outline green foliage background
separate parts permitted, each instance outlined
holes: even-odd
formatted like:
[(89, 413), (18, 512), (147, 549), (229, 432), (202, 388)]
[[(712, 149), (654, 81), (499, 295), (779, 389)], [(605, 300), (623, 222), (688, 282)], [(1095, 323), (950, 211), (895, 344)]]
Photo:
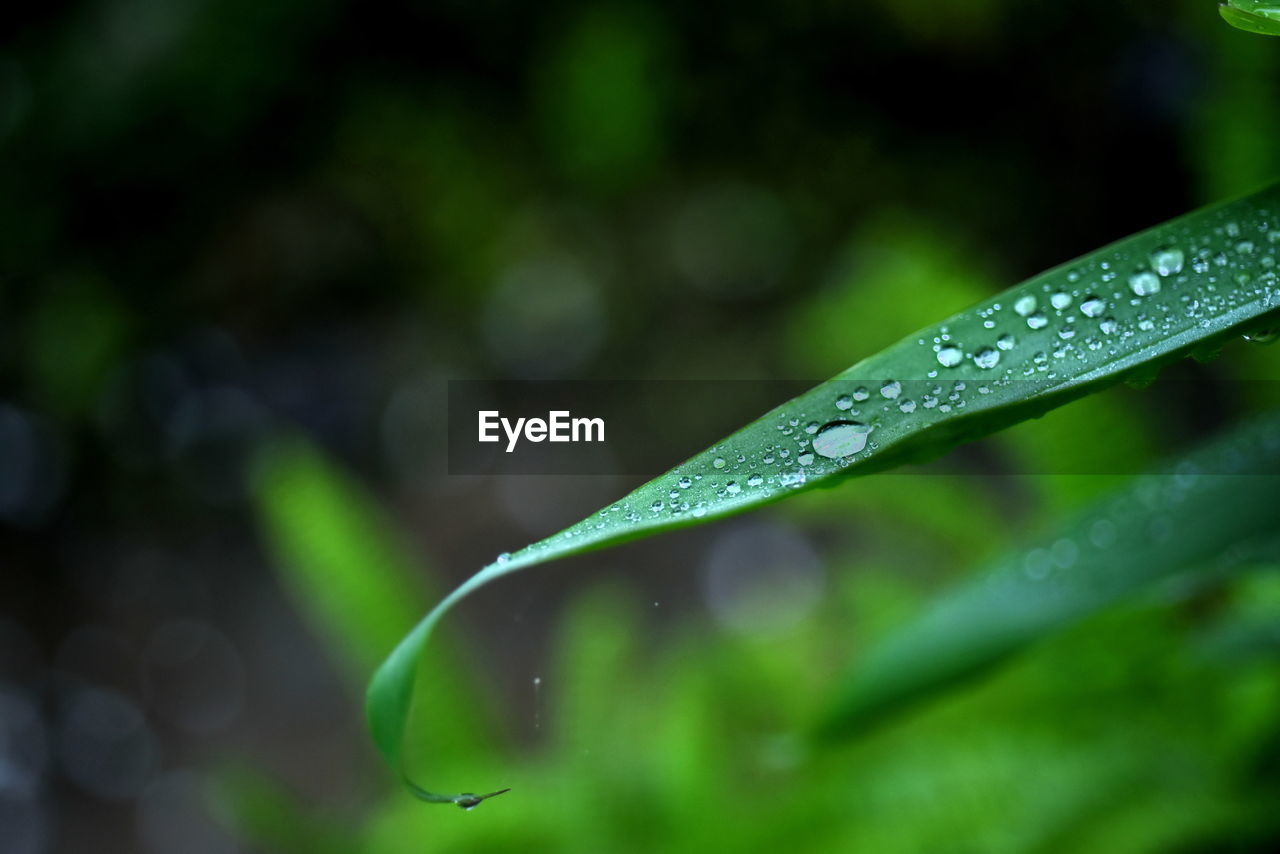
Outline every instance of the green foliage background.
[[(29, 634), (41, 676), (0, 672), (41, 704), (56, 741), (62, 680), (105, 680), (62, 653), (75, 631), (94, 625), (140, 650), (153, 628), (176, 616), (213, 626), (240, 652), (247, 688), (235, 724), (210, 736), (166, 725), (147, 687), (110, 683), (140, 709), (159, 744), (155, 772), (195, 774), (202, 821), (175, 824), (186, 843), (275, 852), (544, 851), (1266, 851), (1280, 839), (1280, 566), (1264, 558), (1202, 584), (1151, 586), (1041, 640), (1007, 662), (830, 746), (806, 739), (849, 667), (979, 568), (1038, 541), (1129, 480), (1123, 473), (1168, 457), (1276, 403), (1277, 351), (1240, 344), (1217, 361), (1172, 368), (1181, 385), (1113, 389), (1002, 433), (983, 448), (1005, 474), (878, 476), (852, 487), (812, 492), (753, 516), (573, 561), (538, 577), (500, 582), (457, 612), (418, 673), (436, 692), (414, 715), (407, 767), (427, 767), (442, 790), (513, 787), (475, 811), (423, 807), (383, 770), (365, 736), (359, 698), (372, 667), (430, 604), (497, 553), (561, 529), (636, 485), (624, 478), (450, 478), (443, 472), (443, 381), (447, 378), (820, 378), (1040, 270), (1198, 206), (1255, 189), (1280, 175), (1278, 42), (1225, 26), (1212, 2), (1037, 5), (997, 1), (762, 4), (242, 3), (103, 0), (19, 9), (0, 54), (0, 396), (37, 438), (26, 457), (5, 446), (0, 618)], [(795, 620), (748, 630), (717, 612), (706, 588), (712, 554), (758, 534), (815, 556), (822, 594)], [(159, 851), (144, 790), (113, 801), (86, 789), (54, 758), (37, 794), (48, 850)], [(141, 554), (166, 569), (140, 575)]]

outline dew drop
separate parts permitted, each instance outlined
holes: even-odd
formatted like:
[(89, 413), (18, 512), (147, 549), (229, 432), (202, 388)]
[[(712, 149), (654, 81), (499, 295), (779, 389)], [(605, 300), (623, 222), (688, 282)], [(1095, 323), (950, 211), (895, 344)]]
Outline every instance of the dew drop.
[(713, 467), (717, 469), (721, 469), (725, 467), (726, 463), (725, 459), (722, 457), (715, 457), (712, 462)]
[(998, 349), (1006, 351), (1011, 350), (1016, 344), (1016, 340), (1013, 335), (1006, 333), (998, 337), (996, 342)]
[(955, 367), (963, 360), (963, 352), (958, 348), (951, 345), (941, 347), (937, 354), (937, 361), (945, 367)]
[(1101, 315), (1106, 309), (1106, 303), (1100, 298), (1091, 294), (1085, 298), (1080, 307), (1082, 312), (1087, 316), (1091, 318), (1095, 318)]
[(1028, 317), (1037, 309), (1037, 298), (1029, 293), (1018, 298), (1013, 304), (1014, 311), (1021, 317)]
[(1027, 316), (1026, 323), (1032, 329), (1039, 329), (1043, 328), (1048, 324), (1048, 320), (1042, 312), (1037, 311)]
[(886, 380), (882, 385), (880, 391), (881, 395), (887, 399), (895, 399), (901, 394), (901, 384), (895, 380)]
[(664, 502), (660, 501), (654, 501), (650, 506), (650, 510), (653, 512), (660, 512), (664, 506)]
[(764, 483), (764, 478), (758, 474), (751, 474), (747, 480), (747, 485), (751, 487), (757, 487)]
[(823, 426), (813, 440), (813, 450), (824, 457), (836, 459), (853, 455), (863, 450), (866, 446), (871, 429), (868, 425), (854, 421), (833, 421)]
[(725, 490), (728, 495), (735, 495), (741, 492), (741, 486), (735, 481), (730, 481), (726, 483)]
[(805, 466), (811, 465), (814, 462), (815, 458), (814, 454), (806, 452), (798, 455), (797, 460), (800, 465)]
[(681, 489), (686, 489), (690, 487), (693, 481), (687, 476), (682, 476), (677, 482), (677, 486)]
[(871, 396), (869, 391), (865, 386), (860, 386), (853, 391), (853, 399), (860, 402), (866, 400)]
[(1139, 271), (1129, 277), (1129, 285), (1134, 294), (1138, 296), (1149, 296), (1158, 293), (1161, 288), (1160, 280), (1155, 274), (1149, 271)]
[(1050, 296), (1050, 302), (1053, 308), (1058, 310), (1062, 310), (1070, 306), (1073, 300), (1072, 296), (1068, 293), (1059, 291)]
[(849, 410), (853, 404), (853, 400), (850, 394), (840, 394), (835, 401), (835, 407), (840, 410), (845, 411)]
[(511, 557), (511, 553), (507, 552), (503, 552), (497, 556), (496, 561), (499, 564), (505, 564), (510, 561)]
[(914, 400), (906, 399), (899, 404), (899, 410), (905, 414), (909, 414), (915, 411), (917, 405)]
[(1111, 317), (1107, 317), (1100, 322), (1099, 329), (1105, 334), (1113, 334), (1118, 331), (1119, 325), (1115, 318)]
[(1159, 276), (1164, 277), (1177, 274), (1182, 270), (1184, 263), (1184, 252), (1176, 247), (1162, 246), (1153, 251), (1149, 256), (1149, 260), (1152, 267)]
[(998, 350), (988, 347), (980, 350), (974, 357), (974, 361), (977, 366), (983, 369), (990, 369), (995, 367), (1000, 361), (1000, 354)]

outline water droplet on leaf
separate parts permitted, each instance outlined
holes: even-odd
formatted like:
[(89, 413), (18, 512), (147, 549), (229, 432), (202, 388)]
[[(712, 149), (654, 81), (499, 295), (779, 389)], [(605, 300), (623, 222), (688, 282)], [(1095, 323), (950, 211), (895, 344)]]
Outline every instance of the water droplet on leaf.
[(1133, 274), (1129, 278), (1129, 285), (1134, 294), (1138, 296), (1148, 296), (1153, 295), (1159, 292), (1161, 288), (1160, 280), (1155, 274), (1149, 271), (1141, 271)]
[(835, 459), (856, 454), (865, 448), (872, 427), (857, 421), (833, 421), (823, 426), (813, 440), (813, 451), (825, 457)]
[(995, 367), (1000, 361), (1000, 354), (998, 350), (988, 347), (978, 350), (974, 357), (974, 361), (977, 366), (984, 369), (990, 369)]
[(1158, 275), (1164, 277), (1177, 274), (1182, 270), (1184, 262), (1184, 254), (1180, 248), (1165, 246), (1156, 249), (1150, 254), (1149, 259), (1151, 266)]

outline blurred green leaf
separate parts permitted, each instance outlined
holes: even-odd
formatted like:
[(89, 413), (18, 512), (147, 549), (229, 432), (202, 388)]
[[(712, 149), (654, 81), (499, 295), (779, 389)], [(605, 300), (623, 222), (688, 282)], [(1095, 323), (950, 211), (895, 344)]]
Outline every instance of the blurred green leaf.
[(1156, 582), (1178, 576), (1184, 584), (1215, 577), (1239, 563), (1280, 550), (1280, 416), (1272, 415), (1250, 423), (1171, 466), (1166, 473), (1141, 477), (1034, 547), (1014, 553), (941, 598), (867, 654), (856, 666), (822, 726), (828, 734), (848, 734), (877, 718), (989, 667), (1048, 633)]
[(370, 497), (311, 446), (299, 438), (287, 438), (268, 446), (258, 460), (254, 495), (263, 531), (274, 553), (283, 582), (323, 636), (331, 642), (334, 653), (352, 667), (360, 678), (369, 673), (412, 625), (426, 596), (416, 580), (414, 561)]
[[(1270, 226), (1280, 200), (1280, 185), (1223, 205), (1205, 209), (1140, 233), (1047, 272), (859, 362), (837, 377), (790, 401), (593, 516), (511, 555), (504, 555), (465, 582), (425, 616), (379, 668), (369, 686), (365, 705), (373, 738), (385, 759), (398, 770), (419, 655), (439, 618), (470, 592), (508, 573), (553, 559), (741, 512), (818, 485), (834, 485), (846, 475), (864, 474), (937, 457), (959, 444), (1036, 415), (1124, 379), (1149, 379), (1167, 362), (1220, 347), (1224, 341), (1272, 323), (1280, 307), (1280, 290), (1273, 270), (1280, 232)], [(426, 800), (473, 805), (474, 795), (438, 795), (416, 790)], [(1080, 441), (1105, 441), (1092, 433)]]
[(645, 5), (625, 6), (591, 4), (583, 12), (539, 64), (537, 99), (551, 152), (570, 176), (590, 186), (613, 188), (644, 176), (662, 147), (663, 96), (660, 18), (647, 12)]

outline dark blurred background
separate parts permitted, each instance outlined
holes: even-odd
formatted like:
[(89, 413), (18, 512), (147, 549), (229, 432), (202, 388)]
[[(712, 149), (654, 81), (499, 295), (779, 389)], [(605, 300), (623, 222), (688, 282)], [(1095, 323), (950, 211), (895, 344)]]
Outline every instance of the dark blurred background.
[[(820, 774), (773, 736), (801, 723), (858, 647), (950, 578), (1113, 485), (1109, 477), (884, 477), (754, 516), (574, 561), (498, 585), (459, 611), (440, 657), (459, 725), (438, 723), (437, 775), (468, 789), (517, 778), (520, 790), (468, 816), (412, 803), (375, 759), (363, 731), (360, 694), (369, 669), (431, 601), (494, 556), (567, 526), (639, 482), (625, 477), (447, 477), (443, 444), (447, 379), (821, 379), (913, 330), (1043, 269), (1195, 207), (1253, 189), (1280, 174), (1280, 43), (1226, 28), (1210, 0), (1033, 4), (996, 0), (752, 3), (589, 3), (108, 0), (10, 6), (0, 26), (0, 843), (5, 853), (504, 850), (893, 850), (1044, 851), (1265, 850), (1277, 780), (1276, 667), (1207, 676), (1184, 662), (1181, 611), (1125, 613), (1051, 649), (961, 717), (822, 760)], [(1256, 406), (1238, 380), (1277, 379), (1275, 353), (1238, 347), (1216, 364), (1178, 368), (1187, 379), (1221, 381), (1196, 404), (1118, 389), (1001, 437), (998, 452), (1070, 472), (1073, 460), (1156, 459)], [(1277, 603), (1276, 584), (1214, 600)], [(876, 782), (854, 809), (831, 793)], [(1065, 659), (1083, 672), (1047, 690)], [(1080, 446), (1080, 424), (1111, 441)]]

